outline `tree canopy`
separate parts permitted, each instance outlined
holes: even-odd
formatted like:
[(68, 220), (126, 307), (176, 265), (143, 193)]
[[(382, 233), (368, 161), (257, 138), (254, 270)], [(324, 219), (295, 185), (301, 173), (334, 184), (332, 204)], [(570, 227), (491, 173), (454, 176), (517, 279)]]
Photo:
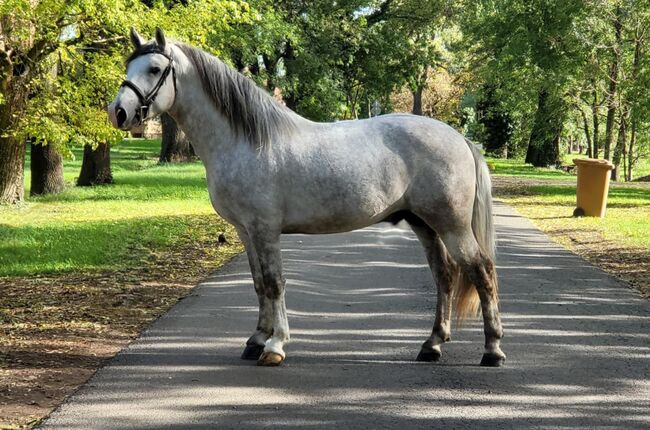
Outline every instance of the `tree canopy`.
[(26, 139), (54, 146), (66, 157), (71, 146), (119, 142), (124, 136), (109, 126), (104, 110), (123, 78), (127, 30), (132, 25), (146, 35), (159, 25), (173, 38), (204, 48), (251, 78), (299, 114), (320, 121), (361, 118), (372, 115), (372, 106), (381, 106), (382, 113), (399, 110), (437, 117), (452, 124), (497, 156), (523, 156), (537, 166), (557, 165), (567, 141), (580, 142), (591, 157), (606, 157), (620, 167), (621, 177), (632, 179), (634, 165), (649, 152), (650, 98), (645, 90), (650, 83), (647, 51), (650, 22), (650, 8), (644, 0), (461, 0), (344, 0), (340, 1), (266, 0), (3, 0), (0, 9), (0, 202), (21, 201), (22, 161)]

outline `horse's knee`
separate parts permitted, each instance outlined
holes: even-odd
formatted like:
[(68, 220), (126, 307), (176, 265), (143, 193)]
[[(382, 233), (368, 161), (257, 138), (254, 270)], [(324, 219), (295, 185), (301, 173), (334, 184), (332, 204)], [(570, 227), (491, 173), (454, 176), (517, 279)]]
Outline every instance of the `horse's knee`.
[(285, 284), (286, 282), (282, 276), (264, 276), (264, 294), (268, 299), (272, 300), (276, 300), (280, 298), (284, 290)]

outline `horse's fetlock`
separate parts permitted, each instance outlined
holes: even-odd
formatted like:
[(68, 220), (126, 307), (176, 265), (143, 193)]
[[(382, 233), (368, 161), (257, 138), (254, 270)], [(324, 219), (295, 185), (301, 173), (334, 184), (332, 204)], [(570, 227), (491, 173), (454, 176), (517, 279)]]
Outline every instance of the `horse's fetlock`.
[(449, 342), (451, 339), (451, 334), (449, 328), (440, 326), (442, 327), (437, 328), (435, 335), (439, 340), (441, 343), (445, 342)]
[(484, 333), (486, 338), (486, 342), (489, 342), (496, 339), (496, 340), (500, 340), (503, 336), (503, 330), (501, 327), (495, 328), (487, 326), (484, 329)]

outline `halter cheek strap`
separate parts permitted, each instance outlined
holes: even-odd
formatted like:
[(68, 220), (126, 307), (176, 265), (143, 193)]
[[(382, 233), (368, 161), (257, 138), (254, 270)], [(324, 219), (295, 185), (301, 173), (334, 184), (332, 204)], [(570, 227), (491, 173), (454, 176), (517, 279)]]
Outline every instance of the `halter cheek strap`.
[(151, 105), (155, 100), (161, 87), (165, 84), (167, 78), (171, 72), (173, 77), (174, 95), (176, 97), (177, 90), (176, 85), (176, 76), (174, 67), (174, 61), (172, 56), (167, 54), (159, 49), (155, 48), (147, 51), (142, 52), (139, 56), (151, 54), (158, 54), (164, 56), (169, 60), (168, 64), (162, 73), (156, 84), (152, 88), (146, 95), (142, 91), (136, 84), (128, 80), (124, 80), (121, 85), (121, 87), (127, 87), (133, 91), (139, 99), (140, 105), (136, 112), (137, 123), (140, 124), (147, 118), (148, 112)]

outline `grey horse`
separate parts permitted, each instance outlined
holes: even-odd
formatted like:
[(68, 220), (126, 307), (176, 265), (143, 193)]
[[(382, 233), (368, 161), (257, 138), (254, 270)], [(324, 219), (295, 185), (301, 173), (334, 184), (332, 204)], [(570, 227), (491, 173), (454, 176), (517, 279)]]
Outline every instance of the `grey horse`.
[(127, 77), (108, 109), (112, 124), (125, 131), (147, 119), (167, 111), (190, 138), (206, 170), (210, 198), (217, 213), (235, 226), (247, 253), (259, 305), (258, 327), (247, 341), (242, 358), (255, 360), (262, 366), (277, 366), (285, 360), (284, 346), (289, 340), (280, 241), (282, 233), (322, 234), (349, 231), (384, 221), (407, 221), (423, 245), (438, 291), (436, 315), (432, 333), (422, 346), (417, 360), (436, 361), (441, 357), (441, 345), (449, 340), (452, 307), (460, 319), (481, 311), (484, 321), (485, 351), (480, 364), (499, 367), (506, 360), (499, 343), (503, 333), (498, 308), (498, 287), (495, 269), (495, 246), (489, 171), (479, 151), (451, 127), (433, 119), (405, 114), (386, 115), (363, 120), (322, 123), (311, 122), (281, 105), (251, 81), (206, 52), (178, 42), (168, 42), (159, 28), (153, 40), (147, 42), (132, 28), (130, 37), (135, 49), (127, 61)]

